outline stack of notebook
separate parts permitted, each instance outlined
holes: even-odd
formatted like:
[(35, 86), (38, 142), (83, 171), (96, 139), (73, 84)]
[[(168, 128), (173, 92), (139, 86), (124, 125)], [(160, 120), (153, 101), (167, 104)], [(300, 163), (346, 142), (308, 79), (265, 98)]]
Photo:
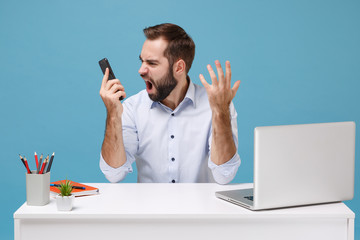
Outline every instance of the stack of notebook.
[[(99, 193), (99, 189), (94, 187), (69, 180), (71, 184), (72, 184), (74, 188), (73, 187), (72, 195), (77, 196), (92, 195), (97, 194)], [(62, 182), (63, 183), (65, 183), (66, 180), (59, 180), (61, 181), (51, 182), (50, 186), (50, 190), (51, 194), (57, 195), (61, 192), (60, 191), (56, 186), (51, 186), (54, 185), (58, 185)], [(81, 189), (82, 188), (84, 189)]]

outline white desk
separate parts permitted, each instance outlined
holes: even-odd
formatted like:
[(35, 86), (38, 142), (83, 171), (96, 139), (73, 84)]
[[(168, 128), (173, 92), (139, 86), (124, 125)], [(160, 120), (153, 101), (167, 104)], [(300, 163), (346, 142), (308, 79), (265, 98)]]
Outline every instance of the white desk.
[(168, 240), (187, 239), (277, 239), (323, 239), (350, 240), (354, 239), (354, 221), (355, 215), (344, 203), (337, 203), (321, 205), (254, 212), (241, 207), (216, 198), (214, 192), (220, 190), (247, 188), (251, 187), (251, 184), (226, 185), (208, 184), (109, 184), (90, 183), (89, 185), (98, 186), (101, 194), (95, 196), (79, 197), (75, 199), (74, 208), (71, 212), (59, 212), (56, 208), (55, 199), (51, 199), (48, 205), (40, 207), (28, 206), (24, 203), (14, 214), (15, 240), (32, 239), (104, 239), (164, 239)]

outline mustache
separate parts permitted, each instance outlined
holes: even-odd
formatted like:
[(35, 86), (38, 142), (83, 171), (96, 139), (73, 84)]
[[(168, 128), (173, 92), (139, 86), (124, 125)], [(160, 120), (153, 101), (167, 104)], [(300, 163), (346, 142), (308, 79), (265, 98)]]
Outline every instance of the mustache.
[[(148, 81), (151, 82), (155, 87), (156, 85), (153, 79), (151, 78), (148, 79), (144, 81)], [(140, 75), (143, 79), (146, 78), (147, 75), (145, 74), (140, 74)]]

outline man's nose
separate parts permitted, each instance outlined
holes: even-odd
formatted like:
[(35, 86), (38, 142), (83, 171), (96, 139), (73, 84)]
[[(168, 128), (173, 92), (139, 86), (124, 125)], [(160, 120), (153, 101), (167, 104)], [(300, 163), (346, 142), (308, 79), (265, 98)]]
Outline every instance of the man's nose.
[(143, 63), (140, 68), (139, 71), (138, 71), (141, 76), (146, 75), (148, 73), (148, 69), (146, 65)]

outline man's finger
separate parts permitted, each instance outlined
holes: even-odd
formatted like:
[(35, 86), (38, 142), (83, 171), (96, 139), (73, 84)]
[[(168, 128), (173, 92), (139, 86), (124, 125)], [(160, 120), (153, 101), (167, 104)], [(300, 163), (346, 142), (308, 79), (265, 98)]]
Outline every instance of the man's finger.
[(215, 63), (217, 69), (218, 75), (219, 80), (218, 78), (218, 81), (221, 83), (219, 84), (224, 84), (224, 73), (223, 71), (220, 63), (219, 60), (216, 60)]
[(109, 74), (109, 70), (110, 69), (106, 68), (104, 76), (102, 82), (102, 88), (105, 88), (106, 84), (108, 80)]
[(116, 98), (120, 100), (124, 100), (122, 99), (126, 98), (126, 93), (124, 91), (120, 91), (116, 93), (115, 94)]
[(238, 89), (240, 85), (240, 82), (242, 81), (239, 80), (235, 82), (234, 85), (231, 90), (232, 92), (232, 98), (234, 98)]
[(109, 90), (109, 92), (114, 93), (118, 92), (119, 91), (123, 91), (125, 90), (123, 86), (119, 84), (114, 84)]
[(104, 89), (108, 90), (110, 89), (115, 85), (121, 85), (120, 81), (117, 79), (110, 79), (112, 80), (108, 80), (106, 83), (106, 85)]
[(227, 86), (225, 87), (230, 88), (231, 86), (231, 70), (230, 61), (226, 61), (226, 72), (225, 77), (227, 84)]
[(208, 89), (209, 85), (210, 86), (207, 82), (202, 74), (199, 75), (200, 80), (205, 88), (206, 89)]
[(212, 84), (214, 85), (218, 85), (218, 81), (215, 73), (212, 68), (210, 64), (208, 64), (207, 67), (208, 70), (211, 78), (212, 80)]

